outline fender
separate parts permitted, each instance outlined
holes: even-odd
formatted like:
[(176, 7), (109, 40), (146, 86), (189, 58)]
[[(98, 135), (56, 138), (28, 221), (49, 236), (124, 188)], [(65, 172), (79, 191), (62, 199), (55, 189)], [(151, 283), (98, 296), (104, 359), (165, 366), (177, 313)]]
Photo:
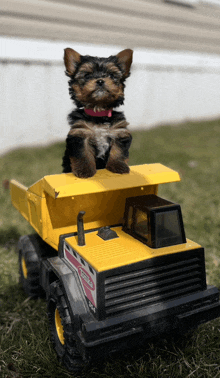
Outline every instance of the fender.
[[(66, 298), (70, 308), (74, 321), (75, 323), (77, 318), (79, 323), (77, 327), (79, 331), (80, 326), (83, 322), (88, 321), (94, 320), (90, 312), (82, 290), (80, 282), (76, 272), (70, 269), (67, 265), (64, 260), (57, 256), (48, 259), (48, 264), (62, 284)], [(48, 296), (51, 293), (47, 293)]]

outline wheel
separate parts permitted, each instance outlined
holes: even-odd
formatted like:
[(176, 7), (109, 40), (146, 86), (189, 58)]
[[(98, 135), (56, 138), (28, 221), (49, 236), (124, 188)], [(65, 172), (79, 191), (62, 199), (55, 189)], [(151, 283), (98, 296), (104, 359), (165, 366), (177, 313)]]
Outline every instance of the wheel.
[(27, 236), (22, 236), (19, 240), (17, 248), (19, 255), (19, 265), (20, 281), (26, 294), (30, 297), (41, 297), (45, 294), (40, 284), (40, 260), (37, 251), (40, 247), (40, 237), (37, 235), (25, 235)]
[(48, 313), (49, 325), (51, 336), (52, 343), (60, 361), (69, 371), (74, 372), (80, 372), (85, 365), (81, 356), (77, 349), (75, 340), (74, 335), (74, 326), (71, 320), (70, 312), (68, 306), (67, 302), (65, 298), (64, 293), (59, 281), (54, 281), (50, 286), (50, 294), (48, 300)]

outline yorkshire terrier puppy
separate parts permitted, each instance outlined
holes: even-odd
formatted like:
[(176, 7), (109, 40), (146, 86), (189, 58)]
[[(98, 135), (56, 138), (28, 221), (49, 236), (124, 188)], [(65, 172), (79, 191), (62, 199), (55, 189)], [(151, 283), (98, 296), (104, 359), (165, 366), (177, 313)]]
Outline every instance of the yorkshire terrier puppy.
[(72, 172), (78, 177), (84, 178), (91, 177), (95, 174), (97, 169), (101, 169), (105, 168), (113, 172), (122, 174), (130, 172), (127, 163), (129, 153), (128, 153), (132, 138), (130, 133), (127, 129), (127, 123), (123, 113), (112, 109), (124, 103), (124, 96), (125, 80), (130, 74), (130, 69), (133, 51), (129, 49), (123, 50), (115, 56), (111, 56), (107, 58), (102, 58), (87, 56), (82, 56), (71, 48), (66, 48), (64, 56), (64, 61), (66, 69), (66, 75), (70, 78), (69, 83), (69, 90), (71, 98), (78, 107), (69, 114), (68, 118), (71, 128), (66, 140), (66, 148), (62, 166), (65, 173)]

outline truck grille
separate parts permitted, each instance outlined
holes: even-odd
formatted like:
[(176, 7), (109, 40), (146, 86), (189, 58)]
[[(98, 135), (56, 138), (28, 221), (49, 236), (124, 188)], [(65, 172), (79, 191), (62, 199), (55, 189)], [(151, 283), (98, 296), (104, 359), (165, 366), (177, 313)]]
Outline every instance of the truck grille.
[(205, 289), (206, 285), (204, 258), (203, 249), (198, 249), (192, 255), (192, 251), (165, 256), (165, 258), (161, 257), (155, 258), (145, 262), (146, 267), (138, 270), (133, 265), (133, 271), (129, 271), (116, 274), (106, 277), (105, 282), (105, 308), (106, 316), (110, 316), (133, 310), (149, 305), (154, 305), (159, 303), (176, 299)]

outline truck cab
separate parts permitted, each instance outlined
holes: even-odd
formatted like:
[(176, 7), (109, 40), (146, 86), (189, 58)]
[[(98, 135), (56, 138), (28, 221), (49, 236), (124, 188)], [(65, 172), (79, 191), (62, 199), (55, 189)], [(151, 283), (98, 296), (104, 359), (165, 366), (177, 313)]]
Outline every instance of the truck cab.
[(147, 195), (142, 196), (132, 197), (126, 199), (123, 230), (130, 235), (152, 248), (159, 248), (179, 244), (186, 243), (186, 239), (185, 234), (180, 205), (176, 204), (154, 195)]

